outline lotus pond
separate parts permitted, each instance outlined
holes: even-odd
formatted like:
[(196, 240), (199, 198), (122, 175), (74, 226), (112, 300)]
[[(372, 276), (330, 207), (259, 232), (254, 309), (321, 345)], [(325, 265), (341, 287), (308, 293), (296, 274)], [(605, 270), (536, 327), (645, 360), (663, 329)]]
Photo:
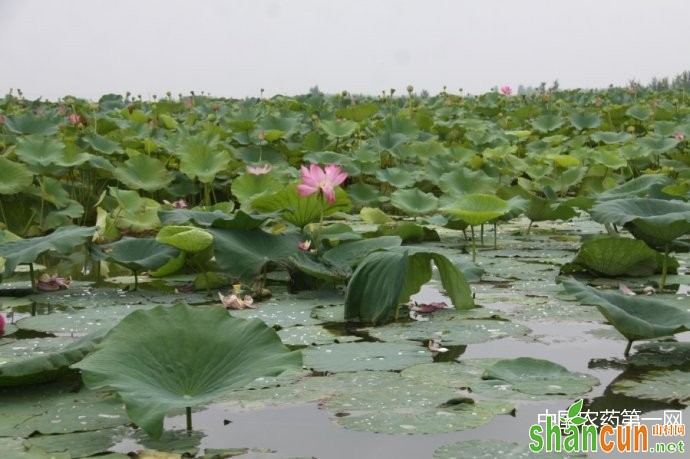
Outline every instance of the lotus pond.
[[(4, 457), (149, 457), (157, 451), (197, 457), (450, 458), (552, 456), (528, 450), (530, 428), (544, 412), (565, 411), (576, 426), (585, 415), (635, 411), (641, 418), (660, 418), (676, 409), (688, 416), (690, 302), (688, 280), (690, 217), (688, 198), (690, 114), (682, 92), (658, 92), (613, 88), (606, 91), (565, 91), (518, 98), (495, 92), (472, 98), (448, 94), (420, 98), (410, 87), (407, 96), (312, 95), (236, 101), (195, 95), (149, 101), (110, 94), (95, 102), (68, 97), (56, 103), (7, 95), (0, 102), (0, 298), (4, 332), (0, 340), (0, 449)], [(600, 457), (605, 452), (554, 452), (552, 457)], [(682, 441), (684, 434), (650, 440)]]

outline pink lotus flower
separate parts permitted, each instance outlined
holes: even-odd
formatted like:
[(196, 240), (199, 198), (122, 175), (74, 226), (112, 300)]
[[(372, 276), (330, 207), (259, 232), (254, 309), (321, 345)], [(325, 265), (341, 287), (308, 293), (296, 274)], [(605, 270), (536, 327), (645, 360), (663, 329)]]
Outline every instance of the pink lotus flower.
[(56, 274), (51, 276), (47, 274), (42, 274), (38, 280), (37, 287), (39, 290), (48, 292), (61, 290), (62, 289), (67, 289), (71, 283), (71, 277), (60, 277)]
[(512, 88), (509, 86), (502, 86), (500, 89), (501, 93), (502, 93), (505, 95), (511, 95), (512, 93)]
[(225, 296), (218, 292), (218, 295), (222, 303), (226, 308), (231, 309), (235, 309), (256, 308), (256, 306), (253, 306), (253, 298), (249, 295), (245, 295), (241, 300), (237, 294), (233, 293), (227, 296)]
[(183, 199), (178, 199), (177, 201), (171, 202), (167, 200), (163, 200), (163, 204), (167, 205), (171, 205), (174, 208), (184, 209), (188, 207), (188, 206), (187, 202)]
[(73, 125), (80, 124), (81, 120), (81, 118), (78, 114), (74, 113), (73, 113), (69, 115), (69, 122)]
[(246, 166), (246, 170), (248, 174), (255, 175), (263, 175), (269, 173), (272, 169), (272, 165), (269, 163), (267, 163), (262, 166)]
[(309, 250), (311, 246), (311, 240), (305, 240), (307, 241), (302, 241), (298, 243), (298, 248), (303, 251), (309, 251)]
[(674, 133), (674, 138), (679, 141), (683, 141), (685, 137), (683, 133), (676, 133), (675, 135)]
[(333, 165), (328, 165), (323, 169), (315, 164), (310, 164), (309, 169), (302, 165), (301, 168), (301, 184), (297, 185), (297, 190), (301, 196), (307, 196), (319, 192), (324, 194), (330, 205), (335, 202), (335, 192), (334, 188), (344, 182), (349, 175), (341, 170), (340, 166)]

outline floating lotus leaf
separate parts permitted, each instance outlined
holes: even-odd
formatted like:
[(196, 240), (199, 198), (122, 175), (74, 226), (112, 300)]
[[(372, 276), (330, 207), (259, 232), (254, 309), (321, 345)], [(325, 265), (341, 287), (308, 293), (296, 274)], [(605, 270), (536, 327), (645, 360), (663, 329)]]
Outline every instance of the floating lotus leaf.
[(409, 323), (391, 324), (382, 327), (370, 328), (366, 329), (369, 335), (385, 342), (416, 341), (424, 344), (434, 337), (440, 336), (443, 346), (452, 346), (474, 344), (514, 336), (527, 335), (531, 330), (525, 326), (502, 320), (490, 320), (454, 318), (440, 312), (432, 314), (429, 321), (414, 321)]
[(268, 325), (277, 328), (286, 328), (290, 327), (316, 325), (325, 321), (314, 317), (312, 313), (315, 307), (330, 305), (342, 305), (343, 301), (342, 295), (333, 293), (322, 296), (308, 297), (304, 295), (282, 295), (260, 303), (260, 307), (254, 309), (232, 310), (232, 316), (248, 319), (251, 318), (256, 318), (260, 319)]
[(304, 349), (304, 367), (317, 371), (334, 372), (351, 372), (367, 370), (401, 370), (418, 363), (431, 362), (432, 358), (431, 353), (425, 346), (401, 343), (357, 342), (328, 345)]
[(643, 240), (652, 247), (664, 246), (679, 237), (690, 232), (690, 204), (681, 201), (644, 198), (627, 198), (611, 200), (594, 205), (590, 212), (593, 219), (599, 223), (606, 224), (626, 225), (635, 237)]
[(599, 291), (571, 279), (563, 279), (562, 283), (568, 293), (574, 295), (582, 303), (595, 305), (606, 319), (624, 336), (631, 342), (636, 340), (651, 339), (675, 334), (683, 331), (690, 330), (690, 313), (684, 307), (653, 298), (627, 296), (622, 294)]
[(620, 379), (614, 382), (611, 388), (614, 393), (623, 394), (630, 397), (655, 400), (667, 402), (686, 404), (690, 401), (690, 372), (679, 370), (653, 370), (636, 377), (635, 379)]
[(148, 304), (139, 304), (92, 307), (85, 309), (62, 311), (56, 311), (51, 313), (27, 317), (16, 322), (19, 329), (62, 335), (84, 335), (110, 329), (126, 316), (135, 310), (153, 308), (156, 304), (150, 303)]
[(172, 175), (166, 168), (165, 164), (158, 159), (144, 154), (140, 154), (129, 159), (115, 169), (113, 176), (129, 188), (139, 190), (154, 191), (166, 188), (170, 184), (173, 179)]
[(404, 378), (399, 377), (395, 380), (386, 379), (379, 384), (352, 390), (343, 390), (325, 401), (324, 408), (340, 414), (337, 419), (338, 423), (347, 428), (360, 431), (394, 434), (426, 434), (464, 430), (477, 427), (490, 421), (496, 414), (507, 414), (515, 408), (512, 404), (504, 401), (476, 401), (468, 397), (464, 397), (454, 390), (447, 387), (439, 386), (423, 379)]
[(158, 307), (145, 311), (136, 311), (125, 318), (107, 334), (96, 351), (74, 366), (81, 370), (85, 384), (91, 388), (108, 388), (118, 392), (126, 405), (128, 416), (155, 439), (161, 437), (165, 413), (176, 408), (186, 408), (210, 402), (228, 391), (240, 388), (260, 376), (276, 375), (290, 368), (299, 368), (303, 360), (299, 351), (288, 351), (274, 331), (259, 320), (247, 320), (230, 317), (224, 308), (200, 308), (179, 304), (171, 307)]
[(510, 211), (510, 206), (508, 202), (494, 195), (484, 194), (469, 194), (459, 198), (450, 205), (440, 209), (445, 213), (458, 216), (464, 221), (473, 226), (479, 225), (493, 220)]
[(18, 163), (10, 160), (4, 157), (0, 156), (0, 195), (14, 194), (22, 191), (27, 187), (33, 183), (33, 174), (28, 170), (24, 164)]
[(127, 417), (121, 400), (104, 391), (90, 391), (82, 388), (78, 382), (71, 378), (57, 383), (0, 388), (0, 403), (3, 408), (3, 415), (0, 419), (0, 437), (11, 436), (29, 436), (39, 432), (46, 435), (95, 430), (124, 425), (130, 423)]
[(685, 342), (662, 341), (658, 342), (651, 342), (642, 344), (635, 347), (636, 353), (628, 358), (628, 364), (639, 367), (661, 367), (684, 366), (690, 362), (690, 342)]
[(113, 446), (117, 443), (117, 438), (118, 431), (114, 429), (109, 429), (105, 430), (100, 430), (70, 433), (58, 435), (42, 435), (32, 436), (24, 445), (33, 451), (37, 448), (50, 454), (51, 459), (57, 453), (63, 453), (68, 454), (68, 457), (87, 457), (108, 451)]
[(52, 380), (70, 371), (68, 366), (77, 362), (90, 352), (103, 337), (104, 332), (99, 332), (77, 339), (66, 337), (23, 339), (0, 346), (0, 386), (9, 386), (40, 383)]
[(72, 251), (76, 247), (83, 244), (92, 237), (95, 231), (94, 227), (65, 226), (57, 229), (52, 233), (48, 235), (40, 237), (10, 241), (0, 242), (0, 257), (5, 258), (5, 267), (4, 274), (8, 276), (12, 273), (18, 264), (23, 263), (33, 263), (39, 255), (49, 251), (55, 251), (61, 254), (66, 254)]
[(186, 252), (195, 253), (200, 252), (211, 246), (213, 242), (213, 236), (208, 232), (199, 228), (191, 226), (165, 226), (160, 230), (156, 236), (156, 241), (173, 246), (178, 249)]
[(574, 396), (586, 394), (591, 391), (592, 387), (599, 384), (598, 379), (588, 374), (571, 372), (561, 365), (547, 360), (524, 357), (501, 360), (486, 368), (481, 379), (494, 386), (507, 386), (507, 388), (499, 387), (498, 391), (510, 390), (530, 395), (555, 395)]
[(615, 277), (623, 275), (640, 276), (647, 276), (652, 274), (660, 268), (659, 260), (663, 255), (648, 247), (643, 241), (619, 237), (605, 237), (587, 241), (582, 244), (572, 264), (581, 266), (595, 274), (611, 277)]
[(568, 118), (571, 123), (576, 129), (581, 130), (588, 129), (592, 129), (596, 128), (600, 126), (602, 122), (602, 118), (598, 114), (594, 112), (576, 112), (571, 114)]
[(438, 207), (438, 198), (430, 193), (425, 193), (417, 188), (413, 188), (411, 189), (397, 190), (391, 194), (391, 204), (409, 215), (418, 215), (431, 213)]
[(308, 325), (304, 326), (299, 326), (284, 328), (277, 332), (284, 344), (292, 346), (305, 346), (324, 345), (354, 341), (360, 341), (361, 337), (342, 335), (337, 335), (320, 325)]

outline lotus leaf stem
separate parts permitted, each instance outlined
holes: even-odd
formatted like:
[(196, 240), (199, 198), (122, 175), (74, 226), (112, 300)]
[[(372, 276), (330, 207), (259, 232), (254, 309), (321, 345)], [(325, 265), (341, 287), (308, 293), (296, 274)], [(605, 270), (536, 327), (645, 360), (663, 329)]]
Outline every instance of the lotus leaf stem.
[(631, 340), (629, 340), (626, 347), (624, 352), (624, 356), (627, 357), (629, 356), (629, 352), (630, 352), (633, 341)]
[(188, 433), (191, 433), (192, 429), (192, 412), (191, 407), (186, 407), (186, 429)]
[(662, 290), (664, 289), (666, 282), (667, 273), (668, 267), (668, 260), (670, 247), (670, 243), (665, 243), (664, 254), (662, 262), (662, 269), (661, 278), (659, 284), (659, 289)]
[(31, 282), (32, 293), (37, 293), (37, 289), (33, 264), (34, 263), (29, 263), (29, 267)]
[(475, 237), (474, 226), (469, 225), (471, 230), (472, 250), (472, 261), (475, 262), (476, 260), (476, 241)]

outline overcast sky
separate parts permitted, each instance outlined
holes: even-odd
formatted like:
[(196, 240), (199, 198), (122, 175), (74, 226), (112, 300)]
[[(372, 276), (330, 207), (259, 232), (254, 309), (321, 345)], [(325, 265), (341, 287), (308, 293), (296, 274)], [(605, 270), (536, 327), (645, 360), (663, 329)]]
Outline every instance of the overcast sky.
[(133, 93), (148, 98), (170, 91), (175, 95), (193, 90), (226, 97), (258, 96), (262, 87), (266, 94), (301, 94), (317, 84), (323, 92), (347, 91), (374, 94), (393, 87), (402, 93), (408, 84), (437, 94), (445, 85), (450, 92), (482, 93), (495, 86), (536, 85), (558, 79), (562, 87), (604, 87), (610, 84), (623, 85), (633, 78), (646, 84), (653, 77), (673, 76), (690, 68), (690, 0), (679, 0), (195, 0), (0, 0), (0, 95), (20, 87), (28, 98), (46, 97), (53, 100), (69, 94), (96, 99), (105, 93)]

